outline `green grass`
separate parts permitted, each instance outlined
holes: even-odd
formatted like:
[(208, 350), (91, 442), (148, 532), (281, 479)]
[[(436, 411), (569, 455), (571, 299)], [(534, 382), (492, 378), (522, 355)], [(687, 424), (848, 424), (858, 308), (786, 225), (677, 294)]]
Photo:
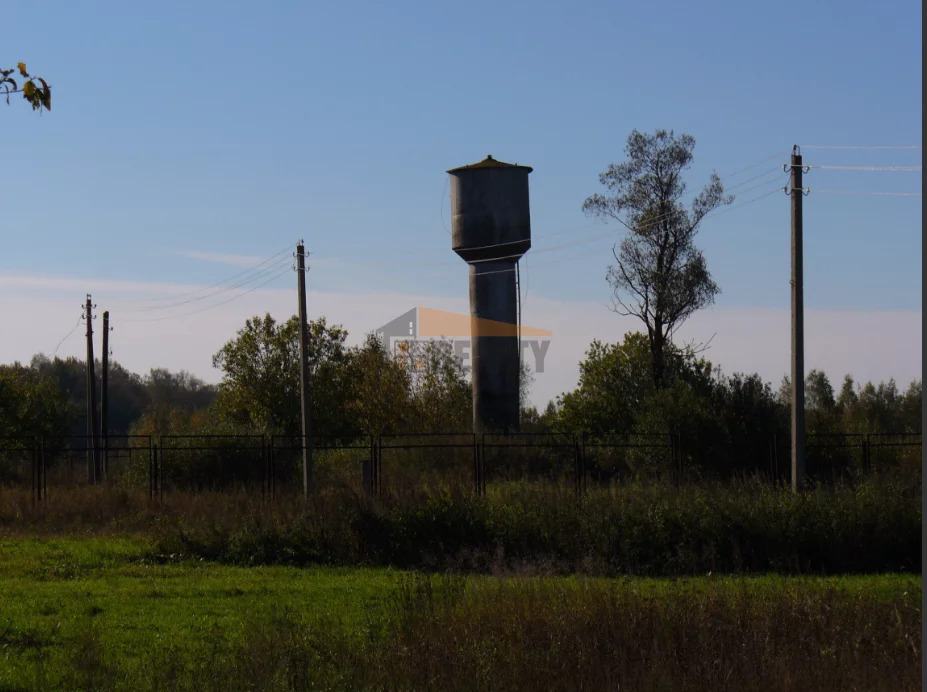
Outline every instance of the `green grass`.
[(101, 487), (57, 491), (38, 504), (21, 491), (0, 494), (0, 690), (91, 689), (97, 690), (512, 689), (908, 690), (920, 687), (920, 483), (879, 477), (854, 485), (812, 488), (801, 494), (751, 481), (684, 486), (633, 484), (593, 489), (579, 500), (569, 488), (535, 483), (495, 484), (484, 498), (437, 488), (375, 498), (343, 488), (321, 491), (308, 502), (284, 494), (272, 500), (251, 492), (171, 493), (154, 502), (142, 494)]
[[(710, 575), (676, 579), (501, 576), (420, 575), (388, 569), (248, 567), (222, 565), (180, 555), (158, 555), (154, 542), (144, 537), (23, 537), (0, 540), (0, 689), (305, 689), (315, 685), (329, 688), (436, 689), (564, 687), (583, 681), (586, 689), (602, 689), (620, 681), (622, 689), (678, 689), (692, 685), (722, 689), (754, 689), (780, 679), (786, 661), (796, 663), (796, 679), (780, 689), (822, 688), (827, 679), (844, 688), (914, 689), (919, 671), (920, 577), (899, 574), (798, 578), (775, 575), (744, 577)], [(710, 651), (724, 670), (699, 666)], [(763, 673), (750, 684), (750, 665)], [(871, 677), (892, 670), (888, 678)]]
[(218, 637), (230, 643), (242, 635), (242, 627), (258, 615), (286, 611), (298, 622), (323, 621), (346, 632), (357, 631), (395, 587), (397, 576), (388, 570), (338, 569), (301, 569), (285, 567), (247, 568), (223, 566), (175, 556), (153, 557), (151, 541), (143, 538), (37, 538), (0, 540), (0, 688), (15, 687), (31, 680), (40, 663), (48, 674), (68, 666), (69, 646), (82, 636), (93, 631), (109, 656), (129, 673), (140, 671), (147, 652), (167, 644), (183, 650), (192, 650)]

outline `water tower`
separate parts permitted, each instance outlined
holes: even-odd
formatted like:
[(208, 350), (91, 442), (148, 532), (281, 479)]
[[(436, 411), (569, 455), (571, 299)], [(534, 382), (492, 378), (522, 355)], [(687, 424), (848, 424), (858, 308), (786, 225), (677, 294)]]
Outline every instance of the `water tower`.
[(449, 170), (452, 223), (452, 249), (470, 265), (471, 351), (474, 431), (511, 431), (518, 429), (519, 417), (520, 347), (517, 328), (516, 262), (530, 247), (530, 223), (528, 177), (533, 168), (498, 161), (489, 156), (483, 161)]

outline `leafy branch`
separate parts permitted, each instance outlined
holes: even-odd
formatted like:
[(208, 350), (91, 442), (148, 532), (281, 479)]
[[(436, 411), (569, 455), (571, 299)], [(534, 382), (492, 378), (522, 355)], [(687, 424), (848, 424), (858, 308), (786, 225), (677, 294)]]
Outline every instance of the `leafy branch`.
[[(23, 97), (31, 104), (34, 110), (51, 110), (51, 95), (50, 88), (47, 83), (42, 77), (31, 75), (27, 72), (25, 63), (19, 62), (16, 68), (0, 70), (0, 95), (4, 95), (8, 105), (10, 101), (10, 96), (15, 93), (22, 93)], [(12, 75), (18, 71), (20, 77), (24, 80), (21, 86)]]

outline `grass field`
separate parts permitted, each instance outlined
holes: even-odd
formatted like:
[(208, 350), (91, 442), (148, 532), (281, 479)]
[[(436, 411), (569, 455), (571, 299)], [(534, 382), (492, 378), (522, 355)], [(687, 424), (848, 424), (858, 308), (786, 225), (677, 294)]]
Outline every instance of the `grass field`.
[(806, 578), (774, 576), (667, 579), (424, 575), (388, 569), (237, 567), (174, 555), (161, 555), (148, 537), (6, 537), (0, 546), (0, 689), (573, 689), (756, 689), (918, 689), (920, 677), (920, 576), (894, 575)]

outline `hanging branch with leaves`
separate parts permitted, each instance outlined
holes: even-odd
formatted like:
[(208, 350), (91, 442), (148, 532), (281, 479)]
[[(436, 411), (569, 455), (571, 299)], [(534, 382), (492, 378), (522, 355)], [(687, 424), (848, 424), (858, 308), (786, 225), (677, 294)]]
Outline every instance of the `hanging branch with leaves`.
[[(10, 96), (15, 93), (22, 93), (23, 97), (31, 104), (34, 110), (51, 110), (51, 97), (50, 88), (43, 78), (31, 75), (27, 71), (25, 63), (19, 62), (16, 68), (0, 70), (0, 95), (5, 95), (8, 105), (10, 101)], [(18, 71), (20, 77), (25, 80), (21, 87), (13, 75)]]

